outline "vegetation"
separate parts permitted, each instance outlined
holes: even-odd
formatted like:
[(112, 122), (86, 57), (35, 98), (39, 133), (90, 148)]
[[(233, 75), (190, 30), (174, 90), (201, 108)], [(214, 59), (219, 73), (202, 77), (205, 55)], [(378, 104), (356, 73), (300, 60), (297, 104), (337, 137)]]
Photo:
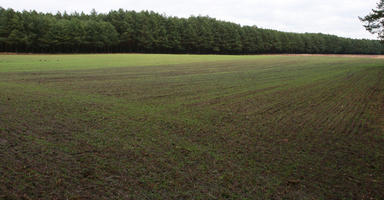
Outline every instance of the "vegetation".
[(111, 11), (107, 14), (92, 12), (91, 14), (77, 13), (68, 14), (64, 13), (51, 14), (32, 11), (17, 12), (11, 9), (0, 8), (0, 52), (66, 53), (127, 52), (164, 53), (229, 54), (295, 53), (334, 54), (384, 54), (384, 47), (380, 42), (372, 40), (360, 40), (343, 38), (331, 35), (307, 33), (303, 34), (283, 32), (258, 28), (254, 26), (241, 26), (237, 24), (217, 20), (213, 18), (200, 16), (185, 18), (170, 17), (147, 11), (138, 12), (125, 10)]
[(372, 11), (373, 12), (368, 15), (364, 17), (359, 17), (359, 19), (365, 23), (364, 27), (370, 32), (374, 34), (377, 34), (379, 38), (383, 40), (384, 38), (384, 0), (380, 0), (380, 1), (377, 5), (377, 9), (373, 9)]
[(118, 55), (0, 55), (0, 199), (384, 199), (384, 138), (383, 134), (384, 110), (384, 59), (307, 56), (240, 56)]

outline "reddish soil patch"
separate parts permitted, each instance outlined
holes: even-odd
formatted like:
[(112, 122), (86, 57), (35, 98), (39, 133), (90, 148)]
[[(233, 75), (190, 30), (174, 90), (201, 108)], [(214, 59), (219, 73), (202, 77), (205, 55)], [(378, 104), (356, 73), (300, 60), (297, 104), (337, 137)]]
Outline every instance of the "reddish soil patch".
[(337, 57), (345, 57), (362, 58), (371, 58), (384, 59), (384, 55), (365, 55), (349, 54), (280, 54), (278, 55), (291, 56), (320, 56)]
[[(384, 55), (366, 55), (348, 54), (253, 54), (256, 55), (273, 55), (292, 56), (320, 56), (339, 57), (347, 57), (366, 58), (373, 58), (384, 59)], [(69, 54), (47, 54), (43, 53), (39, 54), (33, 53), (25, 53), (7, 52), (0, 52), (0, 55), (71, 55)], [(115, 53), (118, 54), (143, 54), (141, 53)], [(110, 53), (100, 53), (103, 54), (112, 54)], [(80, 53), (83, 54), (88, 54), (86, 53)]]

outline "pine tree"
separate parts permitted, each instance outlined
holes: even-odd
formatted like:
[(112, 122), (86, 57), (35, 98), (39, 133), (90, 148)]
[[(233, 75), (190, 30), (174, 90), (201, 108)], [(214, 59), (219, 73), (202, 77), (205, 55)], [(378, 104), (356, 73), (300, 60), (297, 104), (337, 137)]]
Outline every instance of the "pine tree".
[(379, 38), (383, 40), (384, 38), (384, 0), (379, 0), (381, 1), (377, 4), (377, 8), (376, 9), (372, 9), (372, 12), (366, 16), (364, 17), (359, 17), (360, 20), (365, 23), (364, 27), (370, 32), (373, 34), (377, 34)]

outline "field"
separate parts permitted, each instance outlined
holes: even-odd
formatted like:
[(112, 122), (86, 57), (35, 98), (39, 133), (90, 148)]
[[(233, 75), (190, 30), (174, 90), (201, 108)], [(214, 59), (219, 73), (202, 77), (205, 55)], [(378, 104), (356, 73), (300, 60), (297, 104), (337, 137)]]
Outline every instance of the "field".
[(0, 199), (224, 199), (384, 199), (384, 59), (356, 57), (318, 56), (293, 56), (275, 55), (255, 56), (175, 55), (106, 54), (102, 55), (0, 55)]

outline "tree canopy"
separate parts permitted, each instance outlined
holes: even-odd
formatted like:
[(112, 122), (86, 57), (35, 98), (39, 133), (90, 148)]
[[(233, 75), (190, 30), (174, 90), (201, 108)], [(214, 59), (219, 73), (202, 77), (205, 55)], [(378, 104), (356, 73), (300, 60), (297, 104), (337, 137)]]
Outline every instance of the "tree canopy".
[(377, 4), (377, 8), (376, 9), (372, 9), (372, 12), (366, 16), (364, 17), (359, 17), (360, 20), (365, 23), (364, 27), (370, 32), (373, 34), (377, 34), (379, 39), (384, 40), (384, 0), (379, 0), (381, 1)]
[(5, 9), (0, 7), (0, 51), (5, 52), (59, 53), (110, 53), (127, 52), (150, 53), (185, 53), (208, 54), (245, 54), (290, 53), (354, 54), (384, 54), (384, 47), (378, 40), (351, 39), (319, 33), (291, 33), (259, 28), (255, 26), (243, 26), (234, 23), (222, 21), (206, 16), (192, 16), (188, 18), (171, 17), (148, 11), (137, 12), (120, 9), (111, 11), (107, 13), (97, 13), (94, 9), (90, 14), (78, 13), (44, 13), (33, 11), (16, 11), (12, 9)]

